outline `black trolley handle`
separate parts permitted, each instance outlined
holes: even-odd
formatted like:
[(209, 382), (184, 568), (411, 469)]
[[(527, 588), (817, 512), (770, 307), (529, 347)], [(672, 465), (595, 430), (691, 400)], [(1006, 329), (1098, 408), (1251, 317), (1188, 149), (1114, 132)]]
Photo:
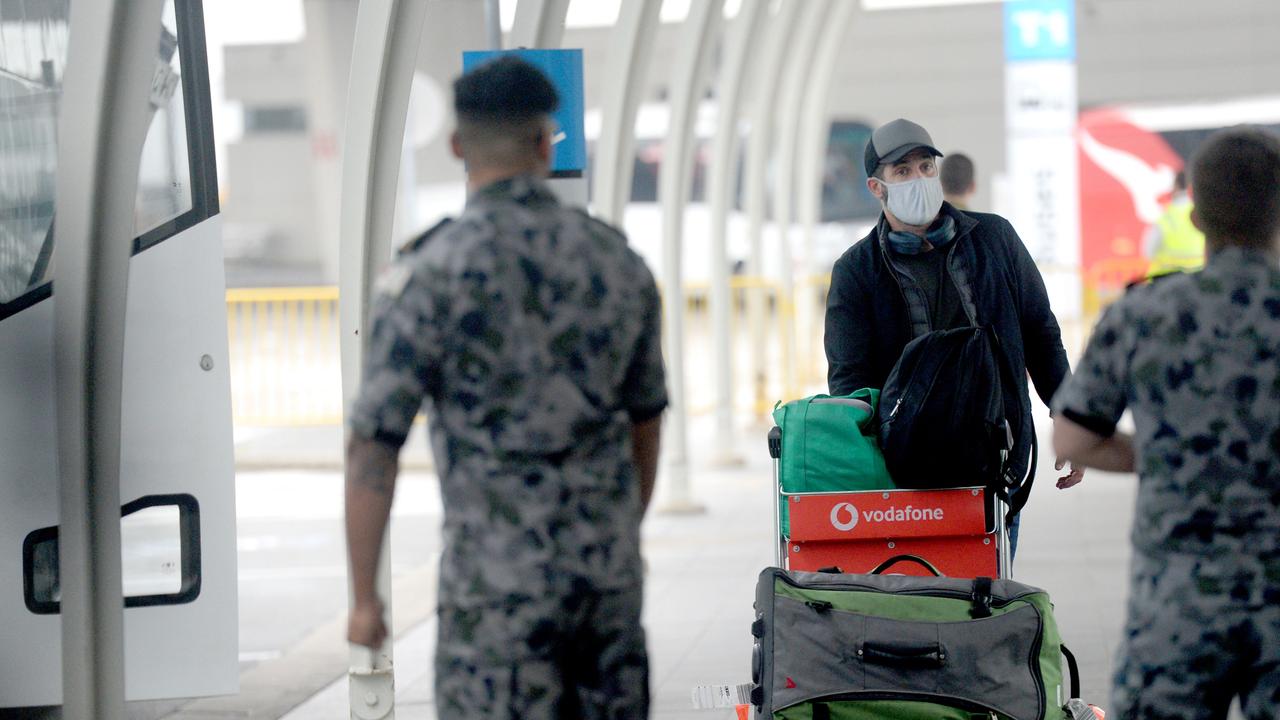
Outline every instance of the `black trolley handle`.
[(913, 562), (923, 567), (930, 572), (936, 577), (941, 577), (942, 573), (930, 562), (916, 555), (904, 554), (891, 557), (881, 563), (871, 570), (869, 574), (877, 575), (883, 573), (892, 566), (900, 562)]

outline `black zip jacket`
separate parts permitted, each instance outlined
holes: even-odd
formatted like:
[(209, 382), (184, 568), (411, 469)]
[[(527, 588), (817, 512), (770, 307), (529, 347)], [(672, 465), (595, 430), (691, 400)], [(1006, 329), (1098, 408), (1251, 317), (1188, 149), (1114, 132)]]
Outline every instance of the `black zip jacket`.
[[(1058, 323), (1051, 309), (1043, 279), (1020, 238), (1007, 220), (995, 214), (963, 212), (944, 202), (942, 212), (950, 215), (956, 223), (956, 239), (940, 250), (948, 254), (947, 267), (967, 316), (974, 324), (993, 326), (1018, 381), (1018, 396), (1005, 402), (1021, 402), (1023, 422), (1010, 471), (1016, 478), (1025, 474), (1034, 431), (1026, 375), (1017, 371), (1025, 367), (1046, 406), (1070, 371)], [(908, 274), (896, 267), (885, 237), (890, 229), (883, 215), (877, 227), (850, 248), (834, 264), (826, 311), (824, 343), (828, 362), (829, 393), (843, 396), (863, 387), (881, 388), (909, 340), (931, 330), (926, 298)]]

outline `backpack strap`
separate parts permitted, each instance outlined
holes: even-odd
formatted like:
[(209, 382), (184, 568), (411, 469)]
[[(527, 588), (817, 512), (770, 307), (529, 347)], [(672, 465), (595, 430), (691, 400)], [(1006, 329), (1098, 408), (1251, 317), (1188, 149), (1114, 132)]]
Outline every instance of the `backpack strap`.
[(1067, 662), (1070, 681), (1069, 685), (1071, 698), (1079, 698), (1081, 690), (1080, 687), (1080, 677), (1078, 664), (1074, 654), (1064, 645), (1060, 645), (1060, 650)]
[[(1014, 429), (1006, 415), (1005, 422), (1010, 441), (1006, 456), (1002, 462), (998, 486), (989, 489), (1009, 506), (1006, 522), (1011, 522), (1013, 517), (1024, 507), (1029, 497), (1038, 460), (1038, 442), (1033, 428), (1031, 434), (1032, 455), (1028, 471), (1024, 477), (1018, 478), (1009, 477), (1014, 458), (1014, 451), (1017, 445), (1016, 439), (1013, 435)], [(1010, 365), (1000, 340), (992, 326), (985, 327), (991, 342), (1001, 376), (1002, 395), (1017, 387), (1017, 378)]]

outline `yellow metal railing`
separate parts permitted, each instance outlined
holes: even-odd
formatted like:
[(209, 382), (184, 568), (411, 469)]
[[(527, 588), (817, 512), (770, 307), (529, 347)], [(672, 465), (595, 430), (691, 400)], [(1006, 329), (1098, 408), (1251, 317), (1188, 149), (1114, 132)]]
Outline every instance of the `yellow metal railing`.
[[(342, 416), (337, 287), (232, 288), (226, 294), (234, 423), (249, 426), (296, 426), (340, 424)], [(821, 343), (822, 304), (830, 278), (817, 274), (797, 281), (794, 298), (780, 300), (780, 286), (770, 278), (739, 276), (731, 277), (731, 345), (735, 371), (735, 406), (761, 416), (779, 399), (792, 397), (825, 380), (825, 363)], [(696, 282), (686, 285), (686, 404), (692, 414), (710, 413), (714, 407), (715, 372), (711, 319), (708, 310), (709, 284)], [(783, 378), (787, 345), (780, 340), (785, 329), (798, 334), (796, 304), (809, 302), (813, 321), (806, 342), (796, 342), (801, 356), (793, 364), (796, 378)], [(754, 346), (748, 313), (755, 297), (760, 299), (763, 348)]]
[(292, 426), (336, 424), (341, 422), (342, 410), (337, 294), (336, 287), (231, 289), (227, 293), (227, 309), (233, 412), (235, 424), (242, 425)]

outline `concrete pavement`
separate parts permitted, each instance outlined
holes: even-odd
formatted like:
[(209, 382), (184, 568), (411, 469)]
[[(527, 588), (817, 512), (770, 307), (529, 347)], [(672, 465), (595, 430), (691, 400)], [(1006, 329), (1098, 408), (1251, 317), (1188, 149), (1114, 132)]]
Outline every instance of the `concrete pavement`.
[[(707, 509), (701, 514), (665, 514), (661, 493), (644, 525), (644, 551), (648, 566), (645, 618), (651, 657), (654, 720), (694, 720), (732, 717), (731, 711), (693, 710), (690, 692), (695, 685), (748, 682), (755, 579), (761, 569), (772, 562), (770, 489), (771, 467), (765, 448), (763, 427), (742, 431), (738, 447), (744, 464), (730, 468), (714, 467), (702, 456), (711, 427), (702, 420), (694, 422), (691, 465), (694, 498)], [(1105, 706), (1126, 593), (1127, 537), (1136, 485), (1134, 477), (1090, 473), (1082, 485), (1066, 492), (1055, 489), (1052, 461), (1042, 461), (1033, 497), (1025, 512), (1015, 578), (1050, 591), (1064, 639), (1080, 658), (1085, 698)], [(265, 717), (304, 720), (346, 717), (347, 697), (340, 597), (323, 600), (335, 612), (278, 655), (245, 670), (241, 696), (195, 701), (168, 718)], [(412, 555), (417, 565), (406, 565), (401, 553), (395, 586), (397, 718), (433, 719), (430, 659), (434, 642), (435, 543), (428, 541)], [(437, 533), (438, 511), (423, 496), (434, 492), (434, 481), (427, 476), (412, 484), (412, 510), (398, 512), (393, 532), (402, 537)], [(337, 481), (330, 471), (323, 480), (326, 486)], [(1048, 418), (1039, 417), (1043, 435)]]

